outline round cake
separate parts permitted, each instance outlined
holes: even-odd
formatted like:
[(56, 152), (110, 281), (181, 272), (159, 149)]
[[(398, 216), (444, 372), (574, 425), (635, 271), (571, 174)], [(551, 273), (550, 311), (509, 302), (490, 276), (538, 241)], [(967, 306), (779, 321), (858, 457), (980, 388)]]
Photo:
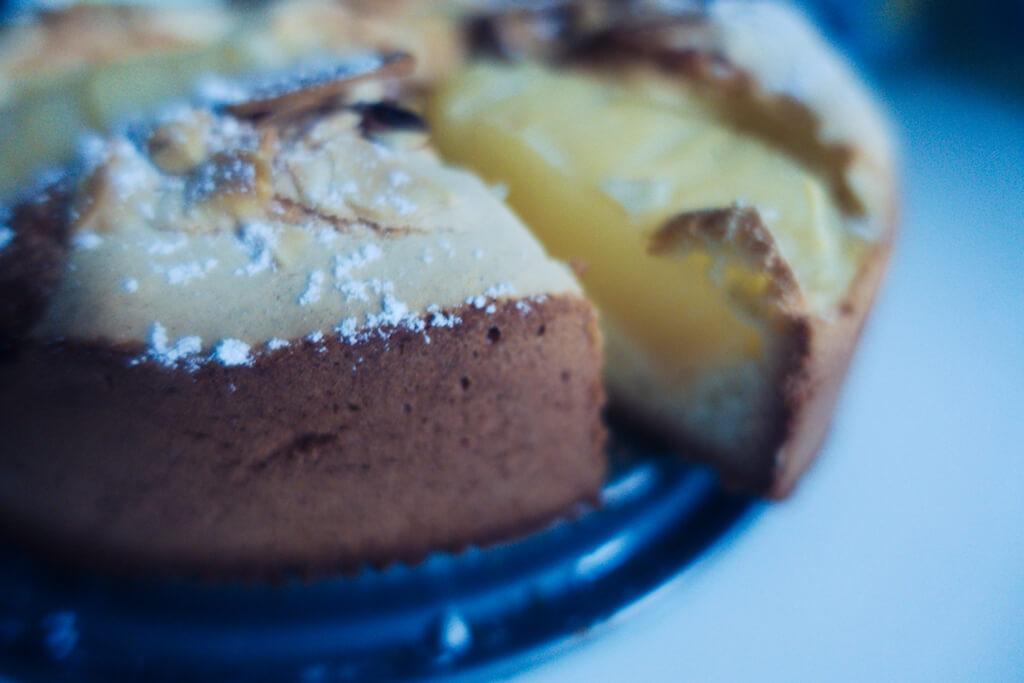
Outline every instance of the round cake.
[[(0, 41), (0, 195), (22, 188), (0, 225), (0, 531), (46, 553), (117, 571), (259, 577), (355, 570), (521, 535), (595, 501), (606, 470), (600, 412), (606, 387), (613, 419), (693, 461), (710, 464), (730, 488), (765, 497), (786, 497), (822, 448), (842, 382), (888, 261), (898, 213), (893, 146), (884, 117), (855, 73), (799, 14), (780, 2), (663, 3), (646, 0), (599, 0), (528, 3), (307, 0), (264, 4), (253, 10), (86, 7), (50, 14)], [(77, 160), (25, 190), (26, 170), (63, 162)]]

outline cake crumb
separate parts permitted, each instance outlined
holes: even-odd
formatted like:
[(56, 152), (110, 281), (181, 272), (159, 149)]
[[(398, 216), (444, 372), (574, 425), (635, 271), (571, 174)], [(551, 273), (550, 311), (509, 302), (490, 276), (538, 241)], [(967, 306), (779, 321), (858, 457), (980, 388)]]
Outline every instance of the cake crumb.
[(216, 360), (226, 366), (230, 366), (247, 365), (251, 364), (250, 349), (251, 347), (246, 343), (240, 340), (232, 338), (227, 338), (220, 341), (214, 349), (213, 356)]

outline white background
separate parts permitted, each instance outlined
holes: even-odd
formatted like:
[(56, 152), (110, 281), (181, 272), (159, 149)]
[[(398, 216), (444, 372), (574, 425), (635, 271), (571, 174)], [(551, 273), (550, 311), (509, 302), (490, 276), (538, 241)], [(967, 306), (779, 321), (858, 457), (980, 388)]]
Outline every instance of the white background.
[(516, 681), (535, 683), (558, 681), (1024, 681), (1024, 105), (938, 77), (907, 76), (884, 91), (904, 147), (905, 211), (892, 267), (852, 369), (824, 455), (789, 501), (768, 508), (668, 586), (625, 614), (554, 653), (537, 654)]

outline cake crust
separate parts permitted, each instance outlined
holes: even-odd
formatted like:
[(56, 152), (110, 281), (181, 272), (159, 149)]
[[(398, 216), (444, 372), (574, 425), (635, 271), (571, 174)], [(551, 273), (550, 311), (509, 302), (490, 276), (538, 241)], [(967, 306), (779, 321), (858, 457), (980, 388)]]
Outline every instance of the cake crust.
[(574, 296), (501, 301), (493, 312), (469, 306), (447, 312), (463, 319), (459, 325), (431, 330), (430, 339), (401, 327), (351, 345), (338, 339), (302, 343), (258, 356), (249, 367), (208, 364), (192, 372), (150, 362), (129, 366), (138, 349), (97, 347), (79, 343), (27, 344), (0, 362), (0, 429), (6, 449), (0, 461), (0, 524), (4, 533), (39, 553), (112, 572), (262, 579), (356, 571), (362, 566), (418, 561), (433, 551), (457, 552), (471, 544), (488, 544), (536, 530), (585, 503), (596, 503), (605, 472), (600, 343), (593, 305)]

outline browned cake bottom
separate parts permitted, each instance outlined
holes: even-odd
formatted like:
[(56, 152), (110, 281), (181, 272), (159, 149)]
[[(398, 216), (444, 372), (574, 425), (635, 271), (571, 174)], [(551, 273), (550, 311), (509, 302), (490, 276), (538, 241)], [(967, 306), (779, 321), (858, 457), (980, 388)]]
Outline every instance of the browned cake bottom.
[(600, 347), (593, 306), (575, 297), (554, 297), (521, 312), (509, 301), (491, 315), (470, 307), (456, 311), (464, 320), (453, 328), (428, 328), (430, 344), (422, 334), (396, 328), (389, 337), (348, 345), (333, 337), (320, 345), (304, 342), (257, 358), (251, 367), (225, 367), (211, 362), (192, 372), (144, 364), (128, 367), (134, 352), (65, 345), (25, 347), (0, 363), (0, 531), (45, 554), (111, 571), (255, 578), (351, 571), (365, 564), (420, 561), (428, 552), (496, 542), (539, 528), (584, 501), (595, 502), (606, 470), (601, 422)]

